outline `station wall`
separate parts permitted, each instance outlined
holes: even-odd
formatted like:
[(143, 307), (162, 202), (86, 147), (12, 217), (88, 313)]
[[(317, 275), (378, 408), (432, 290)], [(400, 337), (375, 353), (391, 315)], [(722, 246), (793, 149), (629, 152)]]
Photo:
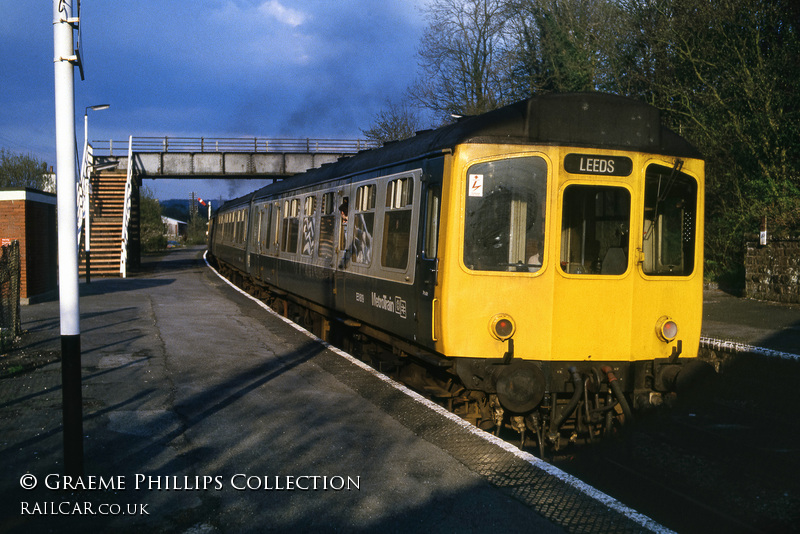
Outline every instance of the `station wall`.
[(745, 258), (745, 296), (749, 298), (786, 303), (800, 303), (800, 237), (794, 238), (768, 240), (766, 245), (760, 245), (757, 239), (747, 240)]
[(27, 304), (54, 294), (57, 289), (57, 234), (56, 195), (31, 189), (19, 189), (15, 190), (0, 190), (0, 241), (19, 240), (21, 263), (20, 298), (22, 304)]

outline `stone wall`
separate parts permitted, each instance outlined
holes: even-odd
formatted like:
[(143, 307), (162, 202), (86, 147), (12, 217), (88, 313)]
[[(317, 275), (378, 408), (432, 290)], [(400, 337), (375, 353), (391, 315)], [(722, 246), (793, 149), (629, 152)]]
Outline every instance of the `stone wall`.
[(759, 245), (758, 236), (749, 236), (746, 242), (745, 265), (745, 296), (749, 298), (786, 303), (800, 303), (800, 237), (779, 239), (769, 239), (766, 245)]

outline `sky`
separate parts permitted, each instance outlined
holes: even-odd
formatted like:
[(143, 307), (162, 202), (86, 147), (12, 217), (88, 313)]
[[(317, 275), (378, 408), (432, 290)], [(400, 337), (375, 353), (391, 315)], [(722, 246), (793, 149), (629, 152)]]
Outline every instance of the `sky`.
[[(389, 99), (397, 102), (418, 74), (417, 50), (426, 22), (420, 9), (426, 0), (149, 0), (127, 1), (82, 0), (80, 24), (85, 81), (75, 69), (76, 136), (81, 151), (86, 106), (110, 103), (109, 110), (88, 111), (90, 140), (127, 141), (129, 136), (335, 138), (360, 139)], [(5, 62), (0, 86), (0, 148), (33, 156), (53, 167), (56, 161), (53, 44), (53, 1), (0, 0), (0, 47)], [(253, 181), (233, 185), (218, 181), (145, 180), (158, 199), (190, 198), (192, 192), (205, 199), (232, 198), (264, 185)]]

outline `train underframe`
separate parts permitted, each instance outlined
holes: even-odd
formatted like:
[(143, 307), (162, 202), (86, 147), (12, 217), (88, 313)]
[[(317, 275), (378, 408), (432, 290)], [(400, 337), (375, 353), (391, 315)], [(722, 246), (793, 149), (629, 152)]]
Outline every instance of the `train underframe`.
[(403, 383), (481, 429), (498, 433), (516, 431), (521, 448), (535, 447), (542, 458), (547, 451), (556, 452), (575, 444), (591, 443), (613, 434), (634, 418), (634, 414), (662, 405), (670, 405), (682, 393), (697, 389), (715, 372), (708, 362), (695, 358), (659, 358), (650, 360), (598, 362), (553, 362), (512, 358), (447, 358), (422, 351), (415, 345), (352, 319), (338, 317), (330, 310), (297, 296), (273, 288), (226, 264), (220, 264), (220, 271), (244, 290), (265, 302), (278, 313), (303, 326), (325, 341), (339, 347), (380, 371)]

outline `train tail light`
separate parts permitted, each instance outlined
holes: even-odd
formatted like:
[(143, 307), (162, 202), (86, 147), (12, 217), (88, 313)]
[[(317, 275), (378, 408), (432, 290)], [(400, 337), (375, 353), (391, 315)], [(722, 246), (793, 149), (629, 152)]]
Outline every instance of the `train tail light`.
[(505, 341), (511, 338), (516, 330), (516, 326), (514, 321), (508, 314), (497, 314), (491, 319), (489, 327), (492, 335), (501, 341)]
[(668, 316), (663, 316), (657, 321), (656, 328), (656, 332), (659, 338), (660, 339), (665, 342), (670, 342), (678, 335), (678, 324)]

